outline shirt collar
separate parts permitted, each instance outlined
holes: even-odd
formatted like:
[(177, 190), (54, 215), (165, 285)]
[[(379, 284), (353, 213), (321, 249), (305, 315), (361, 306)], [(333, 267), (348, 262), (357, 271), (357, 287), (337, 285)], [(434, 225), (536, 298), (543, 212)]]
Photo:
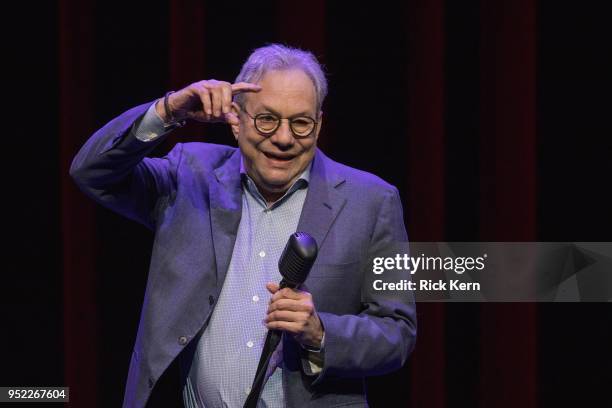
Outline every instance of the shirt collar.
[[(304, 170), (283, 196), (273, 203), (270, 207), (271, 209), (277, 206), (289, 196), (299, 189), (307, 187), (309, 182), (311, 169), (313, 160), (311, 160), (307, 167)], [(240, 176), (243, 184), (255, 198), (259, 201), (267, 208), (267, 203), (259, 191), (259, 190), (255, 183), (247, 173), (244, 164), (244, 159), (241, 154), (240, 163)]]

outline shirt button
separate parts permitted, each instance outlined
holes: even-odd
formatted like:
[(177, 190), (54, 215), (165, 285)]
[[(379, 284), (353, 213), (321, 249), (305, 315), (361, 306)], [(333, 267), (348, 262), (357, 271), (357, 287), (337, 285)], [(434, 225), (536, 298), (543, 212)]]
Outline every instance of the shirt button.
[(245, 390), (245, 394), (248, 395), (250, 394), (251, 388), (252, 387), (247, 387)]
[(214, 303), (215, 299), (213, 295), (209, 295), (209, 305), (212, 305)]
[(247, 347), (252, 348), (254, 344), (253, 341), (249, 341), (246, 343)]
[(260, 251), (259, 256), (263, 258), (263, 256), (264, 258), (266, 254), (265, 251), (261, 250), (263, 251)]
[(178, 341), (179, 345), (183, 346), (183, 345), (187, 344), (187, 340), (188, 340), (186, 336), (180, 336), (178, 339)]
[(253, 302), (257, 302), (259, 301), (259, 297), (256, 295), (255, 294), (252, 298)]

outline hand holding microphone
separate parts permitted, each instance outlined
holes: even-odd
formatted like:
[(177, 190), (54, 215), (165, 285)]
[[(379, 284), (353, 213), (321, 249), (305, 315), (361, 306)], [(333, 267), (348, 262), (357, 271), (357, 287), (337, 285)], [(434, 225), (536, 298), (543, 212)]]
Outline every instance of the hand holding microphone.
[(279, 269), (283, 278), (280, 284), (270, 282), (265, 286), (272, 294), (266, 317), (264, 321), (269, 330), (283, 330), (291, 333), (298, 342), (307, 347), (314, 348), (320, 348), (323, 335), (323, 328), (315, 309), (311, 293), (296, 288), (305, 281), (317, 255), (317, 245), (315, 241), (309, 234), (298, 232), (290, 237), (279, 260)]
[(276, 329), (290, 332), (297, 341), (306, 347), (315, 348), (320, 348), (323, 335), (323, 328), (314, 306), (311, 294), (303, 290), (286, 288), (280, 289), (279, 285), (275, 283), (269, 283), (265, 286), (273, 295), (270, 302), (265, 320), (266, 327), (271, 330)]
[(298, 342), (307, 347), (320, 347), (323, 335), (323, 329), (314, 307), (310, 293), (305, 291), (293, 290), (305, 281), (317, 256), (318, 250), (317, 244), (313, 237), (306, 233), (298, 232), (291, 235), (279, 259), (279, 270), (283, 278), (279, 285), (272, 283), (267, 284), (268, 290), (273, 294), (265, 321), (269, 329), (251, 389), (243, 408), (255, 408), (265, 381), (269, 372), (268, 367), (275, 350), (281, 339), (282, 330), (292, 333)]

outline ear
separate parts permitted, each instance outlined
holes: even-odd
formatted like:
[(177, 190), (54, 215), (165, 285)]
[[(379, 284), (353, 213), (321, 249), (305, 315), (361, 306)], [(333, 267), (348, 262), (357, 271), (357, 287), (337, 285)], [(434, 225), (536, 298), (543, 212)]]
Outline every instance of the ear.
[(236, 102), (232, 102), (231, 111), (231, 115), (233, 115), (235, 120), (233, 120), (230, 124), (231, 129), (234, 136), (237, 141), (240, 133), (240, 108)]

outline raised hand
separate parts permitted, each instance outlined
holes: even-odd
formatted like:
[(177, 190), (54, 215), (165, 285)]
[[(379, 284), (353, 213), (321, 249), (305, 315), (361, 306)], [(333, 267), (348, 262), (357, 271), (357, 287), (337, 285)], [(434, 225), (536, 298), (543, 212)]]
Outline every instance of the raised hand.
[[(261, 86), (252, 83), (242, 82), (232, 84), (228, 82), (211, 79), (193, 83), (184, 88), (169, 95), (168, 100), (169, 108), (173, 117), (177, 120), (190, 119), (202, 122), (224, 122), (234, 125), (238, 125), (238, 118), (231, 112), (232, 96), (241, 92), (257, 92), (261, 90)], [(156, 102), (156, 111), (165, 123), (170, 120), (165, 110), (163, 98)]]

